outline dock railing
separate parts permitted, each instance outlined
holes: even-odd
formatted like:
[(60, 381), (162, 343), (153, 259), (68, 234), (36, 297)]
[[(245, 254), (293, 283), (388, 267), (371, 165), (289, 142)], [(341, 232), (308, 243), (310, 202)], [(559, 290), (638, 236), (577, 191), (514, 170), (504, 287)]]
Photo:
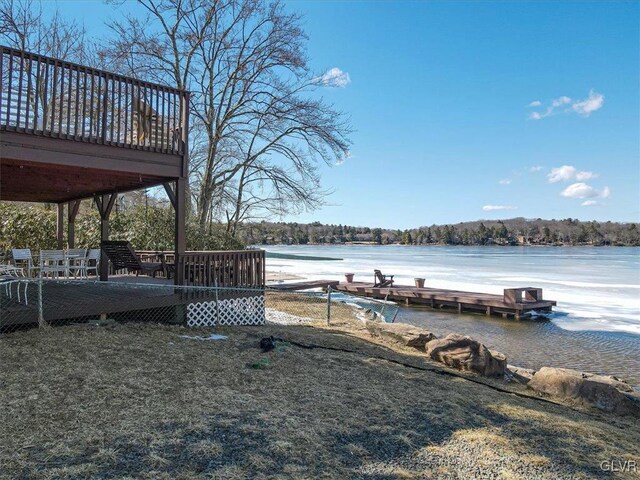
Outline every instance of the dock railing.
[(183, 130), (185, 129), (188, 112), (188, 92), (41, 55), (30, 53), (0, 45), (0, 130), (20, 132), (35, 135), (170, 154), (183, 155), (185, 150)]

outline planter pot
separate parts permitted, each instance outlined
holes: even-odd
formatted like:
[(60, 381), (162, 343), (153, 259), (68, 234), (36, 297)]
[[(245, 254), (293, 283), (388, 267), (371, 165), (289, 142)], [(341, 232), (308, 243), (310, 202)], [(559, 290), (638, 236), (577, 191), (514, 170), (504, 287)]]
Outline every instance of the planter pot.
[(425, 278), (414, 278), (416, 288), (424, 288), (425, 280)]
[(345, 277), (347, 283), (351, 283), (353, 282), (354, 274), (352, 273), (347, 273), (346, 272)]

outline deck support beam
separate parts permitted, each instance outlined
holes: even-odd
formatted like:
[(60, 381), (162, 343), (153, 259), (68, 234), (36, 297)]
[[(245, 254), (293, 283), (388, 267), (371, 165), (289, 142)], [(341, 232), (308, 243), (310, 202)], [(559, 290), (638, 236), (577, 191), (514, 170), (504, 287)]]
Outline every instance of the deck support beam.
[(73, 200), (68, 203), (68, 233), (67, 238), (68, 248), (75, 248), (75, 220), (78, 213), (81, 202), (81, 200)]
[(184, 273), (182, 268), (180, 268), (181, 263), (180, 259), (184, 256), (186, 249), (186, 178), (180, 178), (175, 180), (175, 186), (173, 202), (175, 214), (175, 241), (174, 246), (175, 250), (174, 263), (175, 261), (174, 274), (174, 280), (176, 285), (182, 285), (184, 282)]
[[(117, 197), (117, 193), (111, 193), (113, 194), (95, 195), (94, 199), (100, 215), (100, 220), (101, 243), (109, 240), (109, 217), (114, 204)], [(101, 248), (100, 269), (100, 281), (108, 281), (108, 258), (105, 252)]]
[(186, 226), (186, 178), (179, 178), (175, 180), (175, 188), (168, 182), (163, 183), (167, 195), (174, 209), (175, 215), (175, 223), (174, 260), (175, 264), (174, 269), (174, 281), (176, 285), (182, 285), (184, 282), (184, 274), (183, 270), (180, 266), (181, 264), (180, 259), (184, 254), (186, 250), (186, 236), (185, 232)]
[(64, 203), (57, 203), (57, 227), (56, 232), (57, 244), (57, 248), (61, 251), (64, 247)]

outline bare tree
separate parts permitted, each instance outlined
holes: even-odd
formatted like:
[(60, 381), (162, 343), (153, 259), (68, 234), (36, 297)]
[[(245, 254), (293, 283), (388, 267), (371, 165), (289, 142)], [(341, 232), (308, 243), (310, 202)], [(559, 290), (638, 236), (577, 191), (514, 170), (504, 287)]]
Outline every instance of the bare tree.
[[(84, 28), (76, 23), (65, 20), (56, 9), (49, 15), (45, 15), (41, 4), (28, 0), (0, 0), (0, 37), (3, 43), (17, 49), (72, 61), (82, 62), (86, 59), (87, 47)], [(53, 106), (51, 92), (61, 84), (62, 78), (49, 78), (45, 69), (32, 70), (32, 62), (21, 59), (22, 64), (20, 69), (27, 80), (23, 84), (23, 93), (32, 113), (36, 113), (36, 104), (38, 108), (38, 128), (44, 129), (59, 128), (59, 125), (47, 125), (53, 123), (56, 116), (49, 114)], [(58, 109), (69, 104), (59, 98)], [(10, 69), (6, 69), (2, 75), (10, 75)], [(17, 89), (18, 82), (14, 82), (14, 88)], [(14, 57), (9, 61), (16, 61)]]
[(286, 12), (280, 3), (268, 4), (262, 0), (137, 0), (147, 11), (146, 19), (128, 18), (111, 26), (116, 34), (112, 47), (115, 60), (137, 76), (145, 76), (157, 81), (169, 81), (192, 92), (192, 139), (196, 139), (196, 147), (192, 148), (190, 170), (198, 220), (202, 230), (213, 216), (224, 212), (233, 225), (261, 205), (283, 205), (288, 201), (309, 208), (317, 206), (321, 196), (316, 169), (319, 162), (333, 163), (347, 154), (349, 127), (343, 116), (321, 100), (311, 99), (311, 91), (320, 87), (320, 81), (308, 70), (305, 49), (306, 40), (298, 15)]
[(37, 3), (32, 0), (0, 0), (0, 37), (6, 45), (22, 50), (81, 63), (85, 63), (87, 55), (86, 33), (84, 27), (74, 22), (63, 18), (57, 10), (48, 16), (44, 14), (41, 3)]

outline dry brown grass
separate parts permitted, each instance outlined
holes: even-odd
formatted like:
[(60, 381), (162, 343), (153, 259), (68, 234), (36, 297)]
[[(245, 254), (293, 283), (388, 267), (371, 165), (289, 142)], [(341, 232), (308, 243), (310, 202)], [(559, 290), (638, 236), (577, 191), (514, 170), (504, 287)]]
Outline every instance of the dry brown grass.
[[(202, 335), (211, 331), (147, 324), (123, 324), (110, 327), (73, 326), (20, 332), (0, 337), (0, 478), (169, 478), (173, 479), (318, 478), (415, 479), (466, 478), (601, 478), (600, 461), (615, 459), (640, 460), (640, 426), (637, 420), (576, 412), (565, 407), (507, 394), (462, 378), (406, 368), (389, 360), (434, 367), (418, 355), (355, 338), (356, 330), (349, 334), (308, 327), (231, 327), (215, 329), (230, 339), (216, 342), (183, 339), (179, 335)], [(309, 349), (289, 344), (264, 355), (257, 347), (260, 338), (270, 335), (297, 342), (351, 350), (355, 353), (317, 348)], [(263, 369), (247, 366), (267, 357), (271, 362)], [(634, 478), (628, 474), (615, 474), (620, 478)]]
[[(308, 324), (320, 326), (327, 324), (327, 299), (320, 296), (312, 296), (305, 292), (299, 292), (295, 293), (275, 291), (267, 291), (265, 295), (265, 306), (287, 314), (307, 319), (309, 320)], [(331, 324), (353, 324), (361, 310), (355, 306), (340, 302), (332, 302), (330, 314)]]

